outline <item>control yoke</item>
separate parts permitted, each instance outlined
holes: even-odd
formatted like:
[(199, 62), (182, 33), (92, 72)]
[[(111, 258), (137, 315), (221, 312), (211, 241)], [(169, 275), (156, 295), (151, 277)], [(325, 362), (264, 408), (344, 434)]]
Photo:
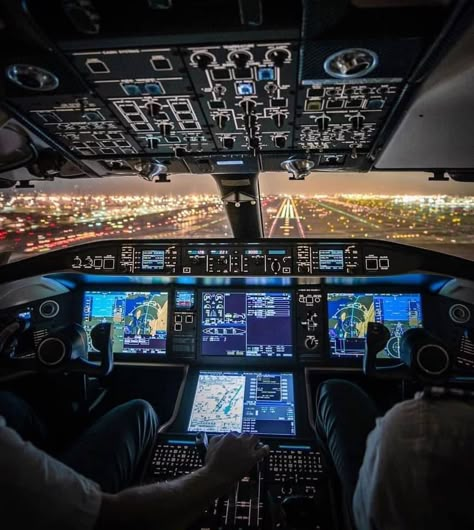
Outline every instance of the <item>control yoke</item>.
[(381, 323), (370, 322), (368, 325), (366, 350), (364, 355), (363, 368), (365, 375), (380, 378), (390, 379), (413, 378), (425, 384), (439, 384), (447, 381), (452, 374), (453, 362), (453, 356), (439, 339), (435, 337), (423, 328), (415, 328), (407, 330), (400, 339), (400, 363), (393, 366), (381, 366), (377, 364), (377, 354), (385, 348), (390, 337), (390, 331)]
[(77, 372), (96, 377), (109, 375), (113, 367), (112, 332), (112, 323), (98, 323), (91, 331), (90, 336), (93, 347), (100, 352), (100, 363), (95, 363), (86, 359), (87, 349), (87, 336), (82, 326), (75, 324), (45, 338), (38, 346), (36, 356), (42, 370), (53, 372)]

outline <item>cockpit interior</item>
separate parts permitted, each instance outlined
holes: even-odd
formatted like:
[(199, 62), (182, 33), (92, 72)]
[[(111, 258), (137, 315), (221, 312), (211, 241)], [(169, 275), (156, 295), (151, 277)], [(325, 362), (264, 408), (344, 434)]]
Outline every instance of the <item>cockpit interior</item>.
[[(474, 8), (470, 0), (199, 0), (138, 0), (129, 3), (101, 0), (3, 1), (0, 13), (0, 390), (21, 395), (48, 419), (63, 418), (54, 435), (61, 440), (123, 402), (137, 398), (149, 401), (160, 419), (159, 432), (140, 480), (142, 484), (172, 480), (202, 467), (202, 439), (232, 431), (256, 434), (270, 448), (268, 457), (224, 495), (204, 509), (190, 529), (270, 529), (341, 530), (355, 527), (343, 512), (341, 486), (327, 452), (320, 445), (315, 426), (315, 403), (318, 386), (330, 378), (355, 382), (374, 400), (381, 414), (429, 384), (474, 390)], [(424, 210), (408, 200), (368, 199), (348, 210), (345, 199), (318, 198), (319, 208), (302, 207), (305, 199), (286, 190), (277, 200), (270, 194), (281, 180), (298, 194), (318, 193), (318, 178), (367, 191), (367, 181), (397, 189), (399, 181), (422, 181), (437, 190), (449, 185), (463, 206), (439, 206), (440, 196)], [(412, 207), (403, 238), (385, 236), (380, 229), (384, 209), (396, 203)], [(176, 181), (193, 190), (196, 198), (177, 206), (170, 199), (158, 213), (145, 194), (167, 195)], [(103, 186), (89, 209), (65, 195), (82, 184)], [(171, 227), (189, 211), (207, 228), (174, 235)], [(108, 200), (125, 180), (146, 190), (143, 198)], [(440, 227), (449, 221), (449, 242), (463, 248), (459, 253), (442, 249)], [(199, 189), (206, 178), (214, 187), (215, 202), (206, 206)], [(361, 227), (349, 235), (334, 229), (338, 218)], [(425, 220), (424, 235), (437, 245), (425, 245), (413, 235)], [(83, 217), (81, 228), (71, 228), (67, 216)], [(392, 227), (399, 226), (401, 214), (391, 214)], [(325, 226), (315, 235), (309, 225), (319, 223)], [(48, 195), (63, 199), (45, 206)], [(204, 219), (213, 207), (220, 216)]]

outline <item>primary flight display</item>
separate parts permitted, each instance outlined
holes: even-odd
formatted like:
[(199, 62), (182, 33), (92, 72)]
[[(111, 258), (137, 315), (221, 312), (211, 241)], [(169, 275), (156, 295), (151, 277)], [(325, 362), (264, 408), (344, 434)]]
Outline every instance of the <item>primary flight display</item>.
[(140, 354), (165, 354), (166, 350), (168, 314), (168, 292), (85, 291), (84, 295), (82, 324), (88, 336), (89, 351), (94, 351), (90, 338), (90, 332), (95, 325), (104, 322), (109, 322), (113, 324), (113, 347), (115, 353)]

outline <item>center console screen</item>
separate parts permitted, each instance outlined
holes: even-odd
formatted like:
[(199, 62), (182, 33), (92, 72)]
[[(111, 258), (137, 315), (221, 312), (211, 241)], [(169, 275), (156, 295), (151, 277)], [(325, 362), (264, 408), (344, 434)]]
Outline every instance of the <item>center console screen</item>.
[(212, 292), (208, 291), (202, 293), (201, 304), (201, 355), (206, 356), (286, 357), (291, 357), (293, 353), (292, 338), (292, 298), (290, 292)]
[(95, 351), (90, 341), (90, 331), (97, 323), (108, 322), (113, 323), (113, 347), (115, 353), (138, 354), (166, 354), (168, 311), (168, 292), (135, 292), (113, 291), (86, 291), (84, 295), (82, 324), (87, 334), (89, 346), (89, 351)]
[(188, 428), (189, 432), (225, 433), (231, 431), (262, 434), (267, 435), (295, 436), (296, 432), (295, 421), (295, 409), (293, 373), (236, 372), (200, 371), (193, 402)]
[(390, 338), (384, 351), (379, 354), (379, 358), (400, 358), (399, 345), (400, 339), (406, 330), (422, 326), (422, 307), (420, 294), (390, 293), (383, 294), (375, 293), (327, 293), (329, 339), (331, 356), (336, 357), (363, 357), (365, 350), (368, 322), (375, 322), (384, 324), (390, 331)]

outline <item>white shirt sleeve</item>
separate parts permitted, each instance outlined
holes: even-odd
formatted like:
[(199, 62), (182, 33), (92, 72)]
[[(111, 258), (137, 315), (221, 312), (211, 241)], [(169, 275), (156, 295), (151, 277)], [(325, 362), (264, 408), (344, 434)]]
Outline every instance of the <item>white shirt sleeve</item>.
[(0, 518), (2, 528), (28, 529), (32, 528), (54, 530), (58, 529), (85, 530), (93, 529), (99, 514), (101, 503), (101, 492), (98, 485), (37, 448), (30, 443), (24, 442), (16, 432), (6, 426), (4, 418), (0, 417)]

